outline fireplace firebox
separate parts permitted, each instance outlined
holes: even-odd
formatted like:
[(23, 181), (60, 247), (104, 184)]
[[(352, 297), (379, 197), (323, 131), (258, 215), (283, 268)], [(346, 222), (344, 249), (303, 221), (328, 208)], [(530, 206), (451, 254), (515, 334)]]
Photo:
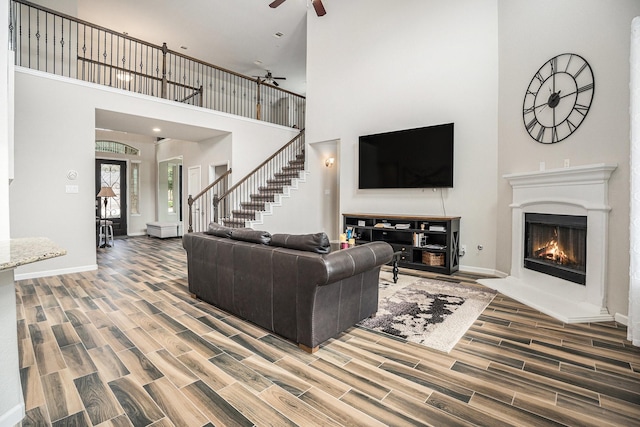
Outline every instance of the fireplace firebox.
[(542, 273), (547, 274), (582, 285), (586, 284), (586, 268), (587, 216), (561, 215), (533, 213), (525, 213), (524, 267)]

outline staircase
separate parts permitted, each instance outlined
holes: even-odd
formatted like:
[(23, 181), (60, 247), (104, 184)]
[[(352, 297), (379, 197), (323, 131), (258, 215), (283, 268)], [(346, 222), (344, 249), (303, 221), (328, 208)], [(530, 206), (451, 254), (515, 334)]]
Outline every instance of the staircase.
[(225, 218), (221, 218), (222, 224), (229, 227), (235, 228), (251, 226), (252, 222), (259, 221), (263, 213), (270, 211), (274, 204), (278, 204), (281, 198), (287, 195), (292, 186), (295, 187), (297, 182), (300, 178), (305, 166), (305, 158), (304, 149), (291, 160), (289, 160), (287, 165), (281, 167), (279, 171), (274, 173), (272, 177), (266, 180), (264, 184), (257, 187), (257, 192), (250, 194), (247, 200), (239, 203), (240, 208), (232, 210), (230, 216)]
[[(263, 215), (272, 212), (274, 206), (279, 205), (283, 197), (287, 197), (292, 189), (296, 188), (299, 181), (304, 180), (305, 160), (305, 154), (304, 129), (296, 136), (246, 176), (226, 191), (222, 192), (207, 188), (194, 197), (189, 196), (189, 231), (205, 231), (207, 223), (194, 221), (193, 214), (198, 209), (192, 209), (192, 205), (204, 210), (208, 204), (212, 206), (211, 216), (207, 212), (203, 216), (223, 225), (234, 228), (251, 227), (255, 223), (261, 223)], [(199, 200), (211, 192), (209, 199), (203, 202)], [(192, 222), (198, 226), (191, 228)]]

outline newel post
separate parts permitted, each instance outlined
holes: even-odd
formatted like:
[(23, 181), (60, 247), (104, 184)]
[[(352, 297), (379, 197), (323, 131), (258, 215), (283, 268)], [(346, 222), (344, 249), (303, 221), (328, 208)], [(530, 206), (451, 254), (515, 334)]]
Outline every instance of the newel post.
[(261, 97), (260, 88), (261, 82), (260, 78), (256, 78), (257, 84), (257, 97), (256, 114), (256, 118), (257, 120), (261, 120)]
[(194, 200), (193, 198), (190, 194), (188, 197), (188, 233), (194, 232), (193, 231), (193, 222), (192, 207)]
[(161, 98), (166, 99), (168, 95), (167, 92), (167, 88), (168, 84), (167, 79), (167, 55), (168, 49), (166, 43), (163, 43), (162, 48), (162, 79), (161, 94)]

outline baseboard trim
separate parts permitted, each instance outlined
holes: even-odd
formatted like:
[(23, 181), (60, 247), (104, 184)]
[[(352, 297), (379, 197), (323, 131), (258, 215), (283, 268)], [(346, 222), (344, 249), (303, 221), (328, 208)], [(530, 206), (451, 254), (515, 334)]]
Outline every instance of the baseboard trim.
[(21, 402), (9, 410), (4, 413), (0, 415), (0, 426), (15, 426), (19, 424), (23, 419), (25, 415), (25, 405)]
[(509, 276), (506, 273), (498, 271), (499, 270), (470, 266), (460, 265), (458, 269), (462, 272), (478, 274), (495, 277), (502, 278)]
[(88, 271), (93, 271), (98, 269), (97, 263), (92, 265), (82, 266), (70, 268), (54, 270), (41, 271), (15, 274), (15, 280), (24, 280), (36, 278), (47, 277), (68, 274), (78, 273)]
[(614, 317), (614, 319), (616, 322), (621, 324), (625, 326), (628, 326), (628, 317), (629, 316), (618, 313), (616, 313)]

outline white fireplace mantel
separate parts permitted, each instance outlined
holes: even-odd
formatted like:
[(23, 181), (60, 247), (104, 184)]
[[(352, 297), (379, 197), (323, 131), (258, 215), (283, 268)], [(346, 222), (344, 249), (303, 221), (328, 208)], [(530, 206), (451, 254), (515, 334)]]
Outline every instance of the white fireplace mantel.
[[(608, 181), (613, 171), (618, 167), (614, 164), (595, 164), (567, 168), (503, 175), (513, 188), (512, 208), (512, 259), (510, 276), (502, 279), (486, 279), (479, 282), (555, 318), (567, 323), (607, 321), (613, 320), (606, 307), (606, 298), (608, 230), (608, 217), (611, 209), (608, 203)], [(587, 252), (586, 285), (581, 285), (524, 268), (524, 217), (526, 213), (543, 213), (565, 215), (579, 215), (587, 217)]]

